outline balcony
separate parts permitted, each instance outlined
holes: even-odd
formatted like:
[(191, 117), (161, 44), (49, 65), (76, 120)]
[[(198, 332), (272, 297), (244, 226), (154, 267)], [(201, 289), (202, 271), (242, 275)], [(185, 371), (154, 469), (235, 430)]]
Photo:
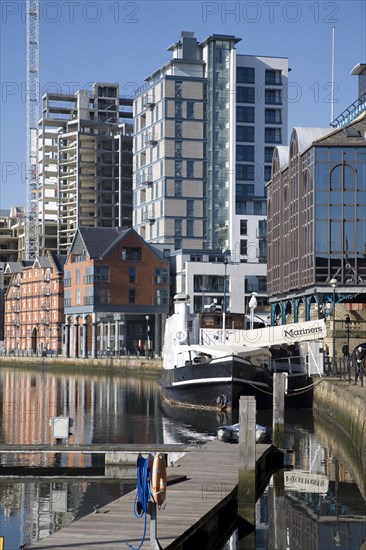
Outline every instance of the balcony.
[(145, 103), (145, 107), (149, 109), (150, 109), (154, 108), (156, 104), (155, 100), (153, 96), (148, 96)]
[(145, 144), (149, 146), (154, 146), (156, 145), (158, 141), (154, 134), (148, 134), (146, 138)]

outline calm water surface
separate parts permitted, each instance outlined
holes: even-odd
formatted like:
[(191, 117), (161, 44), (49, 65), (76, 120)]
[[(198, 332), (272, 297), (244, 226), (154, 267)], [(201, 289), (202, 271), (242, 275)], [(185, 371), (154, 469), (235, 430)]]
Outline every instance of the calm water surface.
[[(2, 444), (51, 443), (49, 417), (61, 415), (70, 416), (73, 420), (71, 444), (106, 443), (159, 443), (205, 441), (215, 437), (218, 426), (237, 420), (222, 414), (162, 406), (159, 387), (156, 380), (140, 376), (95, 374), (55, 374), (48, 371), (32, 371), (3, 368), (0, 372), (0, 431)], [(286, 417), (286, 447), (293, 449), (293, 470), (275, 475), (257, 504), (256, 544), (258, 549), (313, 549), (326, 550), (335, 548), (359, 550), (366, 539), (366, 466), (359, 451), (352, 446), (347, 437), (336, 434), (333, 425), (314, 419), (310, 411), (289, 411)], [(7, 550), (16, 550), (20, 544), (28, 543), (44, 537), (86, 514), (131, 490), (136, 483), (76, 482), (11, 483), (2, 481), (0, 489), (0, 526)], [(1, 465), (85, 466), (98, 464), (99, 456), (83, 455), (50, 454), (50, 455), (1, 456)], [(271, 418), (267, 412), (259, 412), (257, 421), (261, 424), (271, 426)], [(235, 548), (237, 536), (235, 532), (225, 548)]]

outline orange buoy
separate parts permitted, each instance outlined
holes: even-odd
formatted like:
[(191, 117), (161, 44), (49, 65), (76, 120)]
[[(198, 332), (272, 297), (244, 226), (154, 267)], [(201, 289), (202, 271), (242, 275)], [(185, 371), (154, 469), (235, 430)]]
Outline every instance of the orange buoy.
[(165, 500), (166, 496), (167, 479), (166, 472), (166, 467), (165, 458), (163, 454), (159, 453), (154, 458), (152, 469), (152, 482), (151, 480), (152, 488), (152, 494), (155, 504), (162, 505)]

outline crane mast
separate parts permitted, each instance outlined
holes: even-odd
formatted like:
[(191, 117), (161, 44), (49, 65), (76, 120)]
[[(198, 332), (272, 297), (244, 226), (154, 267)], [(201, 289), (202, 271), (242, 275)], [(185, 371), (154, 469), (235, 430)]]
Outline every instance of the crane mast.
[(26, 0), (26, 24), (27, 58), (27, 85), (26, 96), (27, 118), (27, 148), (26, 171), (26, 216), (25, 239), (25, 249), (26, 259), (31, 260), (36, 258), (39, 254), (39, 222), (38, 209), (39, 195), (38, 172), (38, 129), (39, 107), (39, 0)]

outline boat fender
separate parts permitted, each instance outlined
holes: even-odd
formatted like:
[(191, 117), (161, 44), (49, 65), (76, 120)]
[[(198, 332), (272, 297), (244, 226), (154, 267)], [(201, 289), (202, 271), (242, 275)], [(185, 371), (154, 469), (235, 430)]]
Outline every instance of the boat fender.
[(183, 329), (182, 330), (178, 330), (175, 335), (175, 340), (178, 342), (182, 343), (186, 341), (187, 339), (187, 331)]
[(225, 394), (221, 394), (221, 395), (217, 397), (216, 402), (217, 405), (222, 409), (223, 409), (227, 406), (228, 402), (228, 398)]
[(154, 502), (160, 506), (164, 503), (166, 496), (167, 479), (165, 458), (163, 454), (161, 452), (155, 456), (152, 468), (152, 494)]

